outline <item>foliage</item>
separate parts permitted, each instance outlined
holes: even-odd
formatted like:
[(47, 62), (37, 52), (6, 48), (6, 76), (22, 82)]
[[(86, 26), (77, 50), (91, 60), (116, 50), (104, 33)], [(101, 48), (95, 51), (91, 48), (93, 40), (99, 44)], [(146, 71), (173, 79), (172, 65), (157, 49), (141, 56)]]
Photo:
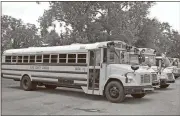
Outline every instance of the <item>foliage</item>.
[(2, 24), (1, 28), (2, 32), (1, 36), (2, 40), (2, 51), (6, 49), (15, 48), (19, 48), (33, 46), (39, 46), (41, 43), (41, 39), (37, 33), (38, 30), (34, 24), (28, 24), (24, 25), (22, 21), (20, 19), (16, 19), (10, 16), (4, 15), (1, 18), (1, 24)]

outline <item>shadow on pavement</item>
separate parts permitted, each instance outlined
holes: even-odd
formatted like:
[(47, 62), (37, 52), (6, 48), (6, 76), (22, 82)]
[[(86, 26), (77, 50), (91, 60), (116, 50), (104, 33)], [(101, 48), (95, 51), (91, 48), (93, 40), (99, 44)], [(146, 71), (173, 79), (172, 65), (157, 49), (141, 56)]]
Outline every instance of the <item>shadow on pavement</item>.
[(146, 96), (143, 98), (134, 98), (130, 96), (126, 96), (125, 100), (123, 100), (125, 101), (120, 104), (139, 104), (143, 103), (144, 104), (146, 102), (150, 102), (154, 100), (152, 99), (146, 98)]
[(174, 88), (156, 88), (155, 91), (157, 90), (158, 91), (165, 91), (174, 90)]
[[(36, 87), (38, 88), (34, 91), (31, 92), (40, 92), (50, 94), (54, 94), (58, 95), (69, 96), (85, 99), (89, 100), (102, 101), (109, 102), (105, 97), (96, 95), (92, 95), (86, 94), (80, 90), (71, 90), (68, 88), (64, 88), (58, 87), (58, 88), (54, 90), (50, 89), (46, 89), (45, 87)], [(134, 98), (130, 96), (126, 96), (125, 101), (119, 104), (139, 104), (147, 102), (151, 102), (151, 99), (146, 98), (146, 95), (144, 98), (138, 99)], [(23, 90), (18, 86), (12, 86), (10, 87), (7, 88), (22, 90), (23, 91), (25, 90)], [(147, 93), (150, 94), (155, 94), (159, 92), (150, 92), (152, 93)]]
[[(58, 95), (59, 93), (59, 95), (68, 96), (76, 97), (84, 99), (94, 100), (103, 101), (107, 101), (105, 97), (96, 95), (93, 95), (85, 94), (82, 90), (74, 89), (73, 90), (69, 88), (65, 88), (57, 87), (59, 88), (52, 90), (54, 89), (48, 89), (44, 87), (37, 87), (37, 89), (33, 91), (30, 92), (40, 92), (50, 94), (54, 94)], [(24, 91), (25, 90), (23, 90), (18, 86), (10, 86), (12, 87), (8, 87), (6, 88), (16, 89)]]

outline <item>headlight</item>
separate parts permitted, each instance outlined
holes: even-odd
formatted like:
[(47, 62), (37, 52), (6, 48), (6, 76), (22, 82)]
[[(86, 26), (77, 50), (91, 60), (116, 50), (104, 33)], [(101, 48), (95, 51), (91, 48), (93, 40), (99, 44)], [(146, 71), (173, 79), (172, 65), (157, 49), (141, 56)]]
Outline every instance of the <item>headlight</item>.
[(126, 83), (131, 83), (133, 80), (134, 75), (131, 73), (127, 74), (126, 75)]

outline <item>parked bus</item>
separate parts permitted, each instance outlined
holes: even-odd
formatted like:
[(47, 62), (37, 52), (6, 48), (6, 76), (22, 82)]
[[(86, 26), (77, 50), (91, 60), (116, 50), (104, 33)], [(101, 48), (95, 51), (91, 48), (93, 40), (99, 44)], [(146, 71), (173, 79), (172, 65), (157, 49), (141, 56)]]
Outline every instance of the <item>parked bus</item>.
[(158, 79), (159, 77), (160, 86), (158, 87), (163, 88), (167, 88), (170, 84), (175, 82), (174, 75), (173, 76), (172, 70), (168, 69), (168, 67), (164, 68), (163, 67), (162, 65), (164, 61), (162, 56), (158, 57), (156, 55), (156, 51), (154, 49), (148, 48), (139, 48), (140, 51), (142, 51), (142, 53), (145, 57), (145, 62), (148, 63), (148, 61), (151, 65), (151, 68), (157, 72), (158, 74)]
[(132, 66), (128, 64), (124, 63), (124, 58), (122, 54), (126, 52), (130, 47), (123, 42), (119, 41), (108, 41), (104, 42), (100, 42), (89, 44), (75, 44), (62, 46), (44, 47), (32, 47), (20, 49), (12, 49), (4, 51), (2, 58), (2, 78), (13, 79), (20, 82), (21, 88), (27, 91), (36, 89), (37, 85), (43, 85), (47, 88), (54, 89), (57, 87), (65, 87), (78, 88), (83, 90), (86, 94), (101, 95), (105, 95), (108, 100), (112, 102), (122, 102), (127, 94), (131, 94), (135, 98), (141, 98), (145, 96), (147, 91), (153, 91), (151, 73), (144, 69), (139, 69), (139, 67), (135, 65)]
[[(157, 87), (159, 87), (160, 81), (159, 83), (159, 78), (156, 72), (156, 71), (153, 70), (150, 65), (153, 65), (154, 61), (155, 54), (154, 56), (154, 53), (153, 55), (154, 51), (150, 51), (150, 53), (147, 53), (147, 51), (143, 51), (145, 52), (139, 50), (139, 49), (133, 46), (133, 49), (128, 53), (130, 54), (129, 59), (130, 64), (135, 64), (133, 63), (139, 64), (141, 68), (146, 69), (151, 73), (152, 79), (152, 86), (156, 88)], [(145, 55), (150, 54), (148, 55), (152, 57), (150, 58), (149, 58)]]
[(170, 61), (172, 66), (169, 68), (173, 69), (173, 73), (175, 78), (176, 78), (180, 77), (180, 62), (178, 58), (169, 58)]

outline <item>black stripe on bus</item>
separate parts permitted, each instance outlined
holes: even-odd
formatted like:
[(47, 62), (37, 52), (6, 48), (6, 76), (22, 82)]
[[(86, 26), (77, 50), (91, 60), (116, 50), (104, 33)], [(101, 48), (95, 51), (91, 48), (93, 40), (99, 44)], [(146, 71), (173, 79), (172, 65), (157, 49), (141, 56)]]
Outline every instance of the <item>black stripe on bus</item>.
[(21, 76), (21, 74), (8, 73), (1, 73), (4, 75), (10, 75)]
[(81, 72), (67, 71), (57, 71), (43, 70), (36, 70), (22, 69), (14, 69), (4, 68), (0, 69), (3, 70), (7, 70), (20, 71), (25, 71), (38, 72), (43, 72), (56, 73), (65, 73), (78, 74), (87, 74), (87, 72)]
[(58, 79), (63, 79), (61, 80), (65, 79), (63, 80), (69, 80), (82, 81), (86, 81), (88, 80), (84, 78), (80, 79), (82, 78), (71, 77), (73, 78), (64, 77), (50, 76), (36, 75), (31, 75), (31, 77), (45, 78), (49, 78)]
[(85, 63), (2, 63), (2, 65), (32, 65), (45, 66), (87, 66), (87, 64)]

